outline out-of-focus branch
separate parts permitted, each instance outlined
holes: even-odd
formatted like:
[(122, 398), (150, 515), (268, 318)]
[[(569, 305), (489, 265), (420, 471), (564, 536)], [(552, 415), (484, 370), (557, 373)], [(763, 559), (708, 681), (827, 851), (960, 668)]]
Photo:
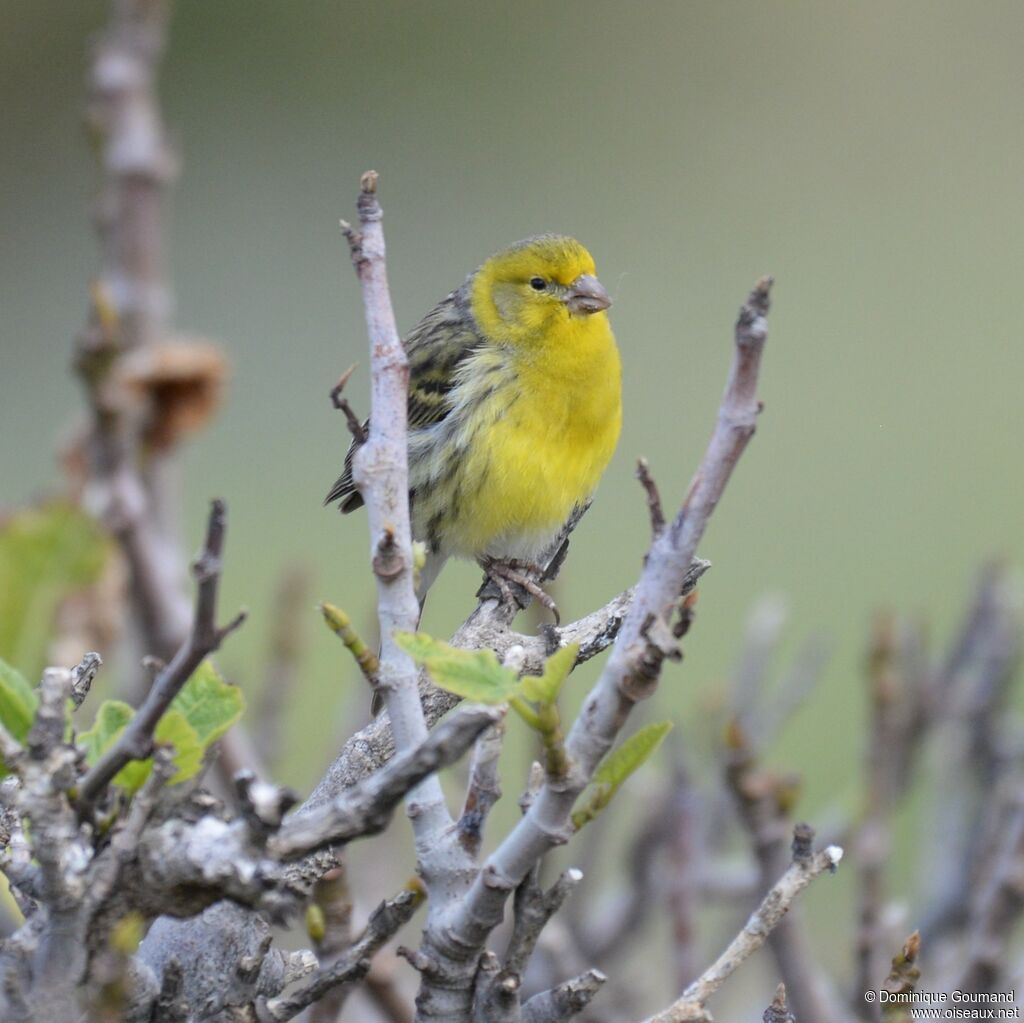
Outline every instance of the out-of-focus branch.
[(929, 770), (938, 798), (933, 799), (931, 827), (941, 827), (947, 838), (931, 851), (922, 873), (928, 910), (920, 926), (932, 949), (941, 936), (963, 925), (972, 913), (971, 904), (978, 889), (971, 881), (985, 870), (985, 861), (998, 842), (986, 818), (992, 817), (988, 796), (999, 789), (1008, 770), (1017, 768), (1006, 755), (1005, 705), (1022, 651), (1021, 596), (1017, 582), (1000, 563), (982, 570), (971, 601), (957, 635), (940, 667), (928, 673), (919, 701), (927, 708), (932, 728)]
[(784, 983), (780, 983), (772, 1001), (765, 1011), (762, 1017), (762, 1023), (797, 1023), (796, 1018), (789, 1010), (786, 997), (786, 991)]
[[(782, 720), (777, 717), (774, 725), (766, 725), (777, 687), (770, 685), (772, 661), (780, 642), (786, 617), (784, 606), (775, 597), (761, 600), (751, 616), (735, 673), (732, 718), (726, 731), (725, 782), (741, 822), (748, 835), (759, 873), (759, 891), (765, 891), (784, 868), (789, 855), (788, 842), (792, 827), (792, 811), (800, 791), (800, 777), (764, 769), (759, 762), (759, 751)], [(798, 908), (792, 911), (769, 936), (769, 944), (796, 1018), (841, 1018), (841, 1010), (815, 961), (813, 947)], [(816, 679), (802, 670), (786, 676), (786, 693), (793, 685), (804, 688)]]
[(1016, 778), (1016, 792), (1003, 795), (998, 815), (997, 844), (982, 875), (974, 879), (974, 897), (967, 925), (966, 960), (956, 987), (967, 992), (993, 992), (1005, 990), (1009, 947), (1014, 927), (1024, 912), (1024, 797), (1021, 793), (1021, 778)]
[(890, 819), (898, 792), (902, 787), (898, 774), (904, 743), (909, 737), (901, 733), (901, 710), (906, 704), (907, 687), (901, 675), (896, 639), (896, 622), (890, 615), (879, 615), (875, 621), (866, 670), (871, 711), (869, 742), (864, 769), (866, 785), (864, 815), (857, 833), (859, 897), (859, 925), (856, 939), (857, 973), (851, 1000), (852, 1007), (863, 1019), (874, 1020), (878, 1015), (878, 1007), (862, 998), (863, 992), (871, 989), (882, 972), (884, 940), (882, 920), (885, 897), (885, 868), (890, 855)]
[(813, 830), (804, 825), (797, 827), (794, 833), (792, 865), (771, 889), (740, 932), (715, 962), (685, 990), (681, 998), (667, 1009), (649, 1018), (645, 1023), (689, 1023), (708, 1020), (705, 1004), (722, 986), (742, 963), (761, 947), (790, 909), (798, 895), (821, 874), (834, 872), (843, 855), (842, 849), (831, 845), (816, 853), (812, 851)]
[(907, 1001), (898, 1000), (912, 994), (920, 977), (920, 971), (917, 965), (921, 942), (919, 932), (915, 931), (905, 941), (901, 951), (891, 960), (891, 971), (881, 987), (891, 996), (895, 996), (882, 1007), (882, 1023), (912, 1023), (914, 1016), (909, 1009)]
[[(760, 875), (760, 890), (767, 888), (784, 867), (787, 857), (787, 841), (791, 828), (791, 810), (798, 792), (798, 779), (760, 769), (739, 726), (734, 724), (730, 731), (726, 781), (733, 795), (741, 821), (749, 836)], [(800, 915), (796, 911), (781, 921), (769, 938), (770, 947), (787, 990), (788, 998), (798, 1018), (841, 1018), (823, 981), (823, 975), (816, 966), (813, 948)]]
[[(339, 867), (330, 871), (313, 885), (312, 900), (306, 911), (307, 930), (314, 942), (314, 949), (322, 968), (350, 949), (353, 943), (352, 926), (353, 906), (346, 865), (342, 862)], [(326, 993), (309, 1008), (309, 1023), (336, 1023), (348, 993), (343, 986)]]
[(304, 619), (310, 586), (308, 572), (300, 566), (293, 566), (284, 572), (276, 585), (272, 609), (272, 622), (267, 664), (256, 712), (256, 724), (255, 740), (263, 762), (272, 769), (279, 756), (285, 712), (296, 686), (298, 670), (303, 650), (302, 636)]
[(161, 717), (189, 678), (209, 654), (218, 649), (225, 637), (244, 622), (246, 612), (241, 612), (225, 626), (217, 626), (217, 600), (226, 523), (226, 509), (223, 501), (215, 500), (211, 506), (203, 548), (192, 569), (198, 584), (193, 624), (187, 640), (154, 681), (142, 705), (116, 741), (103, 755), (80, 783), (78, 804), (81, 813), (86, 816), (115, 775), (130, 761), (148, 756), (152, 749), (154, 731)]
[(97, 39), (90, 64), (87, 122), (97, 142), (103, 176), (96, 217), (101, 253), (101, 275), (93, 290), (93, 305), (89, 322), (79, 337), (77, 361), (93, 410), (85, 501), (118, 537), (130, 567), (134, 609), (139, 619), (147, 652), (169, 658), (188, 628), (189, 606), (182, 588), (182, 557), (156, 510), (154, 495), (138, 464), (145, 409), (140, 409), (117, 377), (123, 355), (163, 341), (171, 302), (166, 278), (163, 240), (165, 192), (177, 169), (166, 140), (156, 92), (156, 78), (166, 39), (167, 5), (161, 0), (115, 0), (108, 29)]

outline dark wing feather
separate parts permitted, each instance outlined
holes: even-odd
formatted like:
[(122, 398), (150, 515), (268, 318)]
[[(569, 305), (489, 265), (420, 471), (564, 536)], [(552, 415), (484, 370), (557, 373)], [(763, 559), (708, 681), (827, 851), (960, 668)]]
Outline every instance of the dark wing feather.
[[(410, 364), (410, 384), (408, 402), (408, 430), (424, 429), (443, 420), (450, 411), (448, 396), (453, 386), (456, 369), (481, 342), (468, 306), (468, 284), (449, 295), (424, 317), (403, 340)], [(343, 472), (325, 499), (325, 505), (341, 500), (340, 511), (348, 513), (362, 506), (363, 501), (352, 479), (352, 458), (357, 445), (353, 440), (346, 455)], [(363, 429), (370, 427), (367, 419)]]

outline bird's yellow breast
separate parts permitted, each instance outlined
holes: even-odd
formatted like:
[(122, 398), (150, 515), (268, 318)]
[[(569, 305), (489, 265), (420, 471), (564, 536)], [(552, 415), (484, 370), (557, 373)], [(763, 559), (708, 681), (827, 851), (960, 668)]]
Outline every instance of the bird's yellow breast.
[(517, 347), (513, 352), (483, 349), (464, 373), (482, 400), (468, 400), (462, 436), (459, 497), (444, 543), (453, 554), (530, 558), (537, 557), (576, 505), (592, 494), (614, 451), (621, 427), (621, 372), (619, 356), (606, 314), (564, 318), (556, 332), (534, 345)]

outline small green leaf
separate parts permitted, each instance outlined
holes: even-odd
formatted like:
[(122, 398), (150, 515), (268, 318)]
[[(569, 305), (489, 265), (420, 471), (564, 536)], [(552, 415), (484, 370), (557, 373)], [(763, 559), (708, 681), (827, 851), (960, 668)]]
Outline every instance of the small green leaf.
[(663, 740), (673, 726), (671, 721), (663, 721), (643, 727), (605, 756), (597, 767), (591, 780), (590, 796), (581, 808), (575, 811), (572, 816), (573, 823), (577, 830), (596, 817), (607, 805), (624, 782), (655, 753)]
[(203, 750), (219, 739), (241, 716), (245, 708), (245, 702), (240, 688), (225, 682), (210, 660), (205, 660), (199, 667), (172, 702), (171, 708), (180, 712), (196, 734)]
[(465, 699), (486, 704), (499, 704), (507, 701), (520, 686), (516, 673), (501, 665), (493, 651), (487, 649), (470, 651), (455, 648), (424, 633), (396, 632), (394, 636), (396, 644), (415, 660), (425, 666), (438, 686)]
[(31, 677), (42, 672), (54, 625), (54, 617), (61, 602), (70, 592), (93, 584), (100, 577), (112, 550), (111, 542), (94, 520), (68, 502), (54, 502), (19, 512), (0, 523), (0, 656), (17, 665)]
[[(154, 739), (159, 744), (172, 746), (175, 751), (173, 761), (178, 769), (168, 784), (177, 784), (194, 776), (201, 768), (205, 749), (228, 729), (242, 712), (240, 692), (232, 694), (225, 691), (236, 689), (221, 680), (210, 665), (206, 671), (200, 670), (186, 685), (179, 697), (184, 694), (202, 672), (202, 676), (185, 697), (183, 710), (177, 699), (161, 718), (154, 732)], [(78, 743), (86, 748), (86, 762), (92, 767), (119, 737), (134, 715), (134, 709), (122, 701), (109, 700), (100, 705), (92, 728), (78, 736)], [(152, 758), (130, 762), (114, 777), (113, 783), (132, 795), (147, 779), (152, 769)]]
[(118, 700), (105, 700), (98, 709), (92, 728), (79, 734), (76, 742), (85, 748), (87, 765), (93, 766), (107, 749), (113, 744), (134, 715), (134, 710), (130, 705)]
[[(204, 750), (206, 746), (184, 715), (172, 706), (160, 719), (153, 735), (157, 744), (173, 746), (175, 751), (173, 762), (179, 769), (170, 779), (168, 784), (174, 785), (193, 777), (198, 773), (202, 765)], [(152, 760), (143, 761), (146, 767), (144, 779), (150, 774)]]
[(550, 703), (556, 700), (562, 686), (575, 666), (579, 650), (579, 644), (570, 644), (555, 652), (546, 662), (541, 676), (524, 676), (522, 680), (522, 694), (533, 703)]
[(38, 702), (36, 694), (23, 675), (4, 660), (0, 659), (0, 721), (17, 741), (22, 742), (27, 736), (33, 722)]
[[(38, 703), (37, 695), (22, 674), (0, 658), (0, 724), (19, 742), (23, 742), (29, 733)], [(0, 779), (10, 773), (0, 760)]]

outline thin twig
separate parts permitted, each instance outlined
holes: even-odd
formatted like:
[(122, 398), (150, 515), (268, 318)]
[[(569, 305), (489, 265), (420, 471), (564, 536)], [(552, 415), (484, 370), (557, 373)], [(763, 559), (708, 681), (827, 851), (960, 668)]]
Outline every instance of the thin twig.
[(422, 893), (406, 889), (392, 899), (382, 902), (371, 915), (363, 935), (346, 953), (327, 966), (322, 968), (289, 996), (272, 999), (267, 1003), (267, 1012), (273, 1023), (284, 1023), (297, 1015), (331, 989), (361, 979), (369, 969), (372, 956), (411, 918), (422, 899)]
[(265, 765), (272, 769), (279, 757), (285, 714), (298, 681), (298, 669), (303, 653), (303, 628), (309, 588), (309, 573), (301, 566), (292, 566), (282, 574), (276, 586), (273, 603), (269, 656), (256, 713), (255, 741)]
[(474, 856), (479, 849), (487, 816), (501, 795), (500, 777), (498, 763), (503, 746), (505, 733), (505, 722), (504, 717), (480, 735), (475, 745), (464, 805), (456, 826), (463, 846)]
[(357, 445), (365, 444), (368, 435), (365, 425), (355, 413), (343, 395), (344, 389), (356, 368), (354, 364), (341, 374), (337, 383), (331, 390), (330, 395), (333, 407), (345, 415), (347, 427)]
[(645, 1023), (686, 1023), (706, 1020), (705, 1004), (749, 957), (763, 945), (770, 934), (786, 914), (799, 894), (822, 873), (834, 873), (844, 851), (834, 845), (808, 855), (807, 847), (794, 841), (794, 862), (768, 893), (742, 929), (716, 961), (684, 991), (683, 996), (667, 1009), (649, 1018)]
[(217, 599), (226, 524), (226, 508), (223, 501), (215, 500), (211, 505), (203, 548), (192, 569), (198, 584), (194, 621), (188, 639), (154, 681), (146, 699), (116, 741), (81, 780), (78, 800), (79, 812), (85, 817), (116, 774), (130, 761), (148, 756), (152, 749), (154, 731), (160, 719), (190, 677), (208, 655), (219, 648), (225, 637), (241, 625), (245, 618), (245, 611), (241, 612), (225, 626), (217, 626)]
[(647, 497), (652, 536), (657, 537), (665, 527), (665, 519), (660, 496), (655, 480), (651, 474), (649, 464), (646, 458), (639, 458), (637, 464), (636, 475), (644, 489)]

